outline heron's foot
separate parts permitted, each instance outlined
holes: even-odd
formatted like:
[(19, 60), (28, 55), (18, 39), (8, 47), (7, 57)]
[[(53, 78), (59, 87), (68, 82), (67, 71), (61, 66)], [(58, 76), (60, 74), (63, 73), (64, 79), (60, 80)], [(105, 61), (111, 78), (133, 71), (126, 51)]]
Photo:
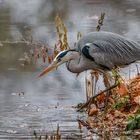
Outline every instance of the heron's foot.
[(110, 94), (110, 90), (113, 89), (119, 85), (119, 82), (115, 82), (115, 84), (108, 88), (102, 91), (94, 96), (90, 98), (89, 99), (86, 103), (82, 104), (81, 107), (78, 107), (80, 108), (76, 111), (80, 111), (85, 108), (88, 107), (94, 102), (95, 98), (96, 98), (100, 95), (106, 92), (107, 92), (107, 94), (105, 102), (105, 110), (107, 110), (108, 106), (108, 101)]

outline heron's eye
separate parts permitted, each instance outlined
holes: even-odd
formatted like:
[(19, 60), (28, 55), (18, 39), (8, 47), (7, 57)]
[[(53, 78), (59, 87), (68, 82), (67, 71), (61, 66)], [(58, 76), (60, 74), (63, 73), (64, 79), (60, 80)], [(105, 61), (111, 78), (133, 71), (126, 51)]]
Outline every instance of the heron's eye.
[(59, 56), (57, 60), (59, 63), (61, 60), (61, 58)]

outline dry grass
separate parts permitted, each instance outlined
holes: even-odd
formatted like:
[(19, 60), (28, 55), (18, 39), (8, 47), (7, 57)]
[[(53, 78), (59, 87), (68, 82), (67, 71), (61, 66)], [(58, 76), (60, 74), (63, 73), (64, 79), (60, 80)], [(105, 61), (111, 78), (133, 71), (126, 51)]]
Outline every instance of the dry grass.
[(34, 132), (35, 140), (60, 140), (61, 138), (60, 134), (59, 125), (57, 125), (56, 133), (48, 135), (47, 133), (45, 136), (38, 135), (35, 130)]

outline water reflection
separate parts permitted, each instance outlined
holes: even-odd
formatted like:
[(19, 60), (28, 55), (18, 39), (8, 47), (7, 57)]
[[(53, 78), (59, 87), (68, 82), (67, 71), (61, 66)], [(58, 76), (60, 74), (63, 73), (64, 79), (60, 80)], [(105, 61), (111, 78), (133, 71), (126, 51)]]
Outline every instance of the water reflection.
[[(78, 132), (76, 120), (78, 114), (70, 106), (84, 101), (85, 97), (84, 80), (84, 74), (81, 74), (78, 79), (77, 77), (66, 70), (65, 66), (63, 66), (55, 72), (48, 75), (42, 79), (36, 80), (38, 74), (42, 68), (34, 65), (24, 68), (19, 66), (18, 60), (28, 48), (28, 46), (18, 44), (6, 45), (4, 47), (0, 47), (0, 127), (0, 132), (1, 136), (5, 136), (9, 133), (32, 135), (34, 129), (46, 131), (54, 131), (58, 122), (63, 132), (68, 129), (72, 130), (71, 132)], [(24, 31), (26, 27), (30, 27), (32, 30), (33, 39), (49, 43), (51, 47), (56, 39), (56, 32), (54, 24), (54, 17), (58, 14), (62, 17), (69, 30), (68, 34), (71, 47), (76, 39), (77, 32), (80, 31), (84, 34), (95, 30), (97, 19), (101, 12), (106, 12), (106, 18), (102, 30), (115, 32), (139, 41), (140, 37), (139, 30), (140, 16), (139, 14), (140, 10), (139, 6), (140, 2), (139, 0), (135, 1), (127, 0), (122, 1), (118, 0), (113, 1), (109, 0), (105, 1), (101, 0), (80, 0), (82, 1), (74, 0), (21, 0), (0, 0), (0, 40), (11, 39), (17, 40), (25, 37)], [(22, 96), (14, 95), (13, 93), (22, 91), (26, 94)], [(59, 108), (55, 108), (58, 104)]]

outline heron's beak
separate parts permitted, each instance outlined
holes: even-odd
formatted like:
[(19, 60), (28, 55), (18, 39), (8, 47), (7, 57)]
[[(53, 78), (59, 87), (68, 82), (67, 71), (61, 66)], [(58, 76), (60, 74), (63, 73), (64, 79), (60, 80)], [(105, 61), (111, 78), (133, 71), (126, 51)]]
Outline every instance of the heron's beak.
[(51, 62), (53, 63), (51, 64), (38, 76), (39, 78), (43, 76), (51, 71), (55, 69), (57, 69), (58, 66), (64, 63), (63, 61), (59, 62), (53, 61), (55, 62)]

